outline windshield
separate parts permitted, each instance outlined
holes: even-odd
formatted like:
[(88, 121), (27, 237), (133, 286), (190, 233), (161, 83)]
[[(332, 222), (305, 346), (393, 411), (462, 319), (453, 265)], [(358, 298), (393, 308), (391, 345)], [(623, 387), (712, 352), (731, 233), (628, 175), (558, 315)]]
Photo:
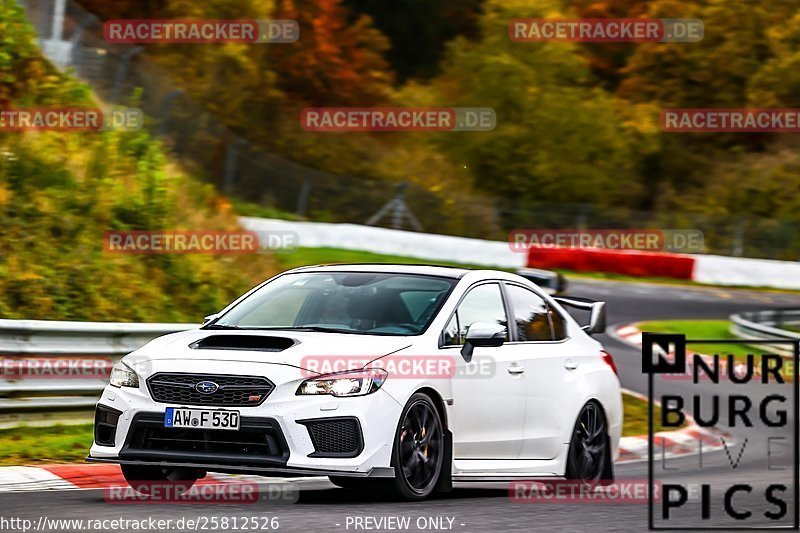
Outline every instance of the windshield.
[(340, 272), (285, 274), (260, 288), (207, 328), (214, 329), (305, 329), (321, 331), (390, 335), (414, 335), (423, 332), (436, 314), (457, 280), (429, 276), (380, 273)]

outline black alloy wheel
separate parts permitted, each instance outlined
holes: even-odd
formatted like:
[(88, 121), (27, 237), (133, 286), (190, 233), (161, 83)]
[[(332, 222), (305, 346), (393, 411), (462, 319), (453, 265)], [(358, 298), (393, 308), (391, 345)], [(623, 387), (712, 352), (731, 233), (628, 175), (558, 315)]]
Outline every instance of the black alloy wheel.
[(566, 473), (567, 478), (581, 481), (587, 484), (594, 485), (609, 481), (603, 478), (610, 475), (611, 468), (610, 461), (610, 450), (605, 417), (598, 404), (590, 401), (582, 408), (574, 429), (568, 453)]

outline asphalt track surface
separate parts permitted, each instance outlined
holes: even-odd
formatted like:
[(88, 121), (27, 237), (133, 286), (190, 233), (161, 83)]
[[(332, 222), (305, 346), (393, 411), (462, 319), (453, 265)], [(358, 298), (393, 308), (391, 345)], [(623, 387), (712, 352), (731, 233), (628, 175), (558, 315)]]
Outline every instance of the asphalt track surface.
[[(262, 502), (235, 505), (159, 504), (119, 505), (105, 502), (102, 490), (88, 490), (0, 494), (0, 516), (31, 519), (35, 525), (42, 516), (51, 519), (167, 519), (176, 520), (206, 517), (205, 531), (234, 531), (232, 520), (237, 517), (240, 528), (245, 518), (258, 518), (261, 526), (265, 518), (277, 517), (280, 531), (362, 531), (425, 530), (478, 532), (483, 531), (646, 531), (648, 526), (648, 505), (641, 503), (518, 503), (509, 498), (508, 484), (457, 484), (452, 493), (419, 504), (385, 500), (371, 494), (335, 488), (324, 478), (273, 485), (297, 491), (297, 503)], [(768, 470), (764, 425), (751, 429), (737, 428), (730, 430), (737, 442), (728, 453), (722, 451), (704, 455), (700, 466), (698, 456), (667, 460), (666, 467), (676, 470), (663, 471), (659, 460), (654, 466), (658, 480), (710, 484), (711, 519), (700, 522), (700, 506), (695, 496), (668, 524), (673, 527), (706, 528), (714, 526), (739, 527), (791, 527), (794, 509), (791, 470)], [(733, 312), (800, 305), (800, 295), (765, 292), (604, 281), (572, 280), (569, 294), (608, 301), (610, 325), (660, 318), (725, 318)], [(602, 339), (617, 361), (623, 386), (646, 394), (648, 381), (641, 371), (641, 352), (604, 335)], [(723, 491), (733, 483), (748, 483), (755, 488), (751, 495), (740, 493), (735, 498), (737, 509), (754, 509), (754, 515), (746, 522), (733, 522), (723, 512)], [(789, 508), (785, 519), (776, 522), (765, 519), (760, 513), (776, 508), (765, 503), (763, 488), (772, 482), (788, 484), (789, 490), (782, 495)], [(616, 466), (617, 479), (646, 480), (648, 463), (631, 463)], [(740, 385), (755, 403), (766, 394), (776, 392), (775, 385)], [(780, 449), (775, 450), (770, 464), (774, 468), (792, 465), (791, 443), (777, 460)], [(670, 381), (657, 384), (678, 392), (697, 392), (690, 382)], [(703, 400), (734, 385), (700, 385)], [(397, 529), (392, 521), (379, 526), (376, 521), (393, 517), (410, 519), (409, 529)], [(228, 527), (214, 527), (211, 517), (229, 519)], [(772, 434), (792, 439), (791, 429)], [(783, 391), (791, 401), (791, 385), (781, 385)], [(440, 519), (443, 524), (438, 527), (427, 519)], [(789, 428), (795, 421), (789, 408)], [(171, 530), (193, 530), (185, 526), (181, 529), (173, 525)], [(57, 531), (78, 531), (67, 526)], [(743, 452), (740, 447), (748, 439)], [(254, 530), (252, 521), (247, 530)]]

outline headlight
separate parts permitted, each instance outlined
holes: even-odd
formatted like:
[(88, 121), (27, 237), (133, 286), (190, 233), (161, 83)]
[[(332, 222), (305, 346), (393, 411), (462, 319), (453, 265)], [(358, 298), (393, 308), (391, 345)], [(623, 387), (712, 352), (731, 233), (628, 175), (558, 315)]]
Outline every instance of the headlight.
[(117, 387), (128, 387), (139, 388), (139, 383), (138, 376), (134, 371), (121, 361), (117, 361), (112, 368), (110, 378), (110, 384)]
[(377, 391), (387, 379), (388, 372), (379, 368), (373, 369), (341, 372), (324, 375), (304, 381), (297, 390), (297, 395), (329, 395), (340, 397), (363, 396)]

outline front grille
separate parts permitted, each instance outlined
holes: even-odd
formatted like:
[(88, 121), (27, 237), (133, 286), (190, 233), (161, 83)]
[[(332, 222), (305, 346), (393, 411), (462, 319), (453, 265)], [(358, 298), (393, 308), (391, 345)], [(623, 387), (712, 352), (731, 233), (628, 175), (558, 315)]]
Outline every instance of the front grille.
[(94, 429), (95, 442), (99, 445), (104, 446), (114, 446), (116, 430), (118, 421), (121, 411), (116, 410), (102, 405), (97, 405), (96, 409)]
[(134, 416), (125, 446), (120, 453), (120, 457), (142, 460), (158, 460), (178, 462), (196, 462), (237, 465), (264, 465), (285, 464), (289, 455), (288, 447), (277, 423), (273, 419), (253, 417), (241, 417), (240, 422), (240, 430), (212, 430), (189, 428), (164, 428), (164, 413), (141, 413)]
[(306, 426), (315, 450), (309, 457), (330, 457), (349, 458), (358, 456), (363, 449), (363, 439), (360, 424), (356, 417), (334, 417), (330, 418), (304, 420), (298, 422)]
[[(256, 406), (261, 405), (274, 388), (274, 384), (265, 377), (228, 375), (176, 373), (158, 373), (147, 379), (148, 388), (153, 399), (159, 402), (186, 405), (226, 406)], [(212, 393), (202, 393), (196, 390), (195, 386), (202, 381), (210, 381), (216, 383), (219, 387), (217, 391)]]

